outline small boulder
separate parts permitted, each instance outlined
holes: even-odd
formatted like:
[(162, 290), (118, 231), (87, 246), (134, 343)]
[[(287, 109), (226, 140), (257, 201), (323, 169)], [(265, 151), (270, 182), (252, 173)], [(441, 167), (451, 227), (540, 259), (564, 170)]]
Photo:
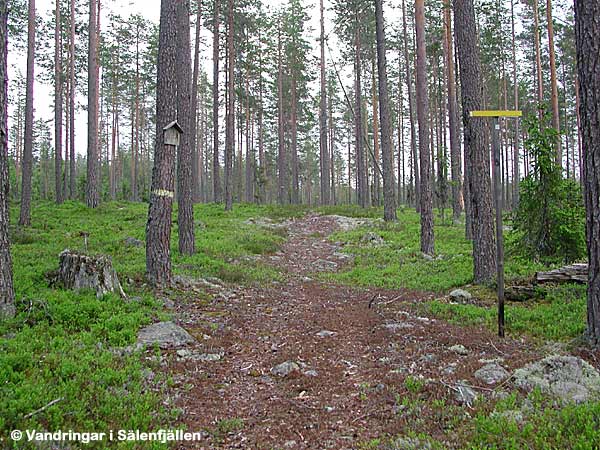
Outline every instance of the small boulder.
[(557, 398), (564, 403), (572, 402), (579, 403), (600, 398), (600, 373), (591, 365), (579, 357), (569, 356), (553, 355), (536, 362), (531, 363), (522, 368), (515, 371), (514, 376), (516, 386), (527, 391), (539, 388), (544, 392)]
[(451, 300), (457, 302), (467, 302), (471, 300), (473, 295), (469, 292), (465, 290), (461, 289), (456, 289), (449, 293), (449, 295)]
[(295, 362), (291, 361), (287, 361), (273, 367), (271, 370), (272, 374), (282, 378), (286, 377), (292, 373), (292, 372), (296, 372), (300, 370), (300, 366)]
[(127, 247), (142, 247), (144, 244), (144, 242), (138, 239), (131, 237), (126, 237), (123, 241), (124, 245)]
[(159, 347), (163, 349), (172, 348), (180, 348), (195, 342), (194, 338), (185, 330), (174, 323), (170, 321), (166, 322), (161, 322), (153, 324), (141, 329), (138, 334), (138, 338), (136, 344), (137, 349), (158, 344)]
[(408, 329), (414, 328), (414, 325), (413, 325), (409, 323), (390, 323), (383, 326), (389, 331), (393, 333)]
[(325, 338), (330, 337), (335, 335), (335, 332), (327, 330), (322, 330), (315, 334), (321, 338)]
[(490, 363), (485, 365), (476, 371), (474, 377), (488, 384), (494, 384), (506, 380), (510, 376), (509, 372), (497, 363)]
[(459, 355), (463, 356), (467, 356), (469, 353), (469, 351), (461, 344), (455, 344), (447, 349)]
[(477, 393), (469, 386), (464, 382), (460, 382), (456, 387), (455, 396), (456, 400), (460, 403), (471, 407), (478, 397)]

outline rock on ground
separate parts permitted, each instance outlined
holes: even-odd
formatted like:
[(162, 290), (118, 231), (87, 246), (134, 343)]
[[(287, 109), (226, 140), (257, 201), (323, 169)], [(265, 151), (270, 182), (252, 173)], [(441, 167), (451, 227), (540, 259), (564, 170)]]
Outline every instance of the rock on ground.
[(478, 396), (476, 392), (469, 386), (465, 382), (461, 382), (456, 385), (455, 397), (457, 401), (461, 404), (467, 405), (471, 407), (476, 400)]
[(271, 374), (281, 377), (287, 377), (290, 373), (295, 372), (300, 370), (300, 366), (295, 362), (291, 361), (287, 361), (275, 366), (271, 370)]
[(364, 225), (369, 225), (373, 223), (373, 219), (361, 218), (356, 218), (348, 217), (337, 215), (329, 215), (324, 217), (334, 220), (338, 226), (342, 231), (350, 231)]
[(449, 295), (451, 300), (459, 302), (463, 302), (468, 301), (472, 299), (472, 294), (469, 292), (465, 290), (461, 289), (456, 289), (449, 293)]
[(136, 344), (136, 348), (141, 348), (158, 344), (160, 348), (164, 349), (169, 348), (179, 348), (195, 342), (195, 339), (184, 329), (169, 320), (168, 322), (161, 322), (150, 325), (140, 330), (138, 334), (138, 338)]
[(600, 398), (600, 373), (587, 362), (578, 357), (570, 356), (553, 355), (536, 362), (531, 363), (522, 368), (515, 371), (514, 376), (516, 386), (525, 390), (530, 391), (537, 387), (544, 392), (557, 398), (564, 403), (572, 402), (579, 403), (594, 399)]
[(469, 351), (461, 344), (457, 344), (452, 346), (447, 349), (459, 355), (465, 356), (469, 354)]
[(384, 244), (385, 242), (383, 238), (379, 235), (373, 232), (367, 232), (361, 237), (360, 241), (362, 244), (375, 246), (379, 246)]
[(494, 384), (506, 380), (510, 376), (509, 372), (497, 363), (488, 363), (476, 371), (474, 375), (479, 380), (483, 381), (487, 384)]

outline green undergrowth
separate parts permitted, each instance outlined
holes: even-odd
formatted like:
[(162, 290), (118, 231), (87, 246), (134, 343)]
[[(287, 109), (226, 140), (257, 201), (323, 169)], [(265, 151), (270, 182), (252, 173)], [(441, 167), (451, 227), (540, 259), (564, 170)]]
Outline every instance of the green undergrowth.
[[(105, 432), (109, 430), (130, 429), (148, 431), (175, 426), (176, 412), (171, 405), (165, 405), (162, 389), (168, 383), (153, 362), (144, 360), (139, 354), (119, 356), (110, 349), (134, 344), (139, 327), (155, 321), (169, 319), (160, 304), (143, 284), (145, 265), (145, 247), (125, 246), (125, 237), (144, 241), (147, 212), (147, 204), (120, 202), (105, 203), (93, 210), (78, 202), (68, 202), (59, 206), (46, 201), (33, 204), (32, 226), (25, 229), (14, 227), (19, 210), (16, 204), (11, 209), (11, 234), (17, 314), (14, 319), (0, 323), (0, 430), (1, 448), (30, 448), (33, 444), (11, 442), (8, 435), (12, 429), (64, 430)], [(179, 257), (177, 247), (176, 210), (173, 216), (172, 250), (174, 272), (192, 276), (213, 276), (238, 283), (266, 282), (281, 277), (277, 271), (246, 258), (253, 255), (276, 252), (285, 238), (282, 233), (243, 223), (249, 218), (273, 214), (274, 208), (241, 205), (226, 213), (221, 205), (198, 205), (195, 209), (197, 254), (190, 257)], [(92, 291), (76, 293), (49, 286), (46, 274), (58, 268), (58, 254), (66, 248), (111, 256), (125, 290), (135, 301), (125, 302), (113, 294), (98, 300)], [(136, 448), (135, 443), (104, 443), (86, 445), (86, 448)], [(146, 443), (144, 448), (166, 448), (162, 443)], [(32, 415), (28, 415), (58, 399), (56, 403)], [(88, 234), (87, 249), (83, 234)]]
[[(436, 213), (435, 234), (435, 258), (431, 260), (425, 259), (420, 250), (420, 216), (411, 209), (398, 209), (398, 222), (389, 223), (379, 222), (347, 232), (335, 233), (331, 239), (348, 243), (344, 250), (356, 256), (354, 265), (348, 270), (331, 276), (331, 278), (342, 282), (364, 286), (374, 286), (386, 288), (407, 288), (419, 290), (440, 292), (467, 284), (473, 280), (472, 257), (472, 243), (464, 238), (464, 225), (454, 225), (448, 221), (442, 222)], [(517, 257), (506, 259), (506, 274), (509, 279), (529, 275), (543, 266)], [(384, 239), (384, 245), (366, 245), (360, 242), (367, 231), (373, 231)], [(382, 217), (382, 211), (376, 208), (364, 211), (363, 215), (355, 214), (359, 217)]]

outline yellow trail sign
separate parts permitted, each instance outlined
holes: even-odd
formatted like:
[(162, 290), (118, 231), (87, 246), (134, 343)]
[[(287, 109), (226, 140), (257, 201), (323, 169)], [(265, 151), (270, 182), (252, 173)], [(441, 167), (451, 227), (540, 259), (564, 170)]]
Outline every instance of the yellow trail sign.
[(518, 110), (478, 110), (476, 111), (471, 111), (470, 114), (471, 117), (522, 117), (522, 111)]

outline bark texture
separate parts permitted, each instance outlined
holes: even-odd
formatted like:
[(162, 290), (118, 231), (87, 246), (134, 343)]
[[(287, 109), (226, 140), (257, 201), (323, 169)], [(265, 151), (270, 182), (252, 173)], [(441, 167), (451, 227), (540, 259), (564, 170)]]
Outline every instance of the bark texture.
[(429, 153), (430, 139), (428, 127), (429, 111), (429, 101), (427, 91), (427, 70), (425, 28), (424, 0), (415, 0), (415, 23), (417, 52), (416, 81), (417, 112), (419, 131), (420, 175), (420, 203), (421, 225), (421, 252), (430, 255), (434, 255), (433, 207), (432, 202), (431, 165)]
[(331, 203), (330, 181), (330, 161), (328, 149), (327, 111), (326, 90), (325, 63), (325, 44), (324, 21), (324, 9), (323, 0), (320, 0), (320, 96), (319, 125), (320, 137), (319, 141), (320, 145), (320, 178), (321, 196), (320, 201), (322, 205), (327, 205)]
[(25, 116), (25, 129), (23, 153), (21, 201), (20, 210), (19, 225), (28, 227), (31, 223), (31, 206), (32, 184), (33, 154), (33, 102), (34, 80), (35, 42), (35, 23), (36, 19), (35, 4), (35, 0), (29, 0), (28, 11), (28, 41), (27, 62), (26, 85)]
[(10, 250), (8, 230), (9, 226), (9, 210), (8, 205), (9, 187), (8, 164), (8, 128), (7, 124), (8, 112), (7, 108), (8, 102), (8, 80), (7, 65), (8, 43), (7, 18), (8, 14), (7, 3), (3, 0), (0, 4), (0, 318), (14, 316), (15, 312), (14, 303), (14, 293), (12, 273), (12, 262)]
[(213, 85), (212, 89), (213, 97), (213, 170), (213, 198), (214, 202), (220, 202), (222, 199), (222, 190), (220, 178), (219, 147), (219, 12), (220, 0), (215, 0), (214, 4), (213, 27)]
[(483, 110), (483, 86), (474, 7), (473, 0), (454, 0), (454, 14), (458, 56), (460, 64), (460, 73), (465, 152), (469, 154), (466, 160), (469, 164), (468, 179), (469, 195), (471, 206), (474, 271), (474, 282), (481, 283), (494, 279), (496, 272), (494, 228), (490, 173), (490, 154), (485, 142), (484, 130), (486, 125), (483, 119), (470, 117), (470, 111)]
[(84, 289), (91, 289), (95, 291), (98, 299), (109, 293), (115, 293), (124, 298), (126, 297), (118, 278), (116, 271), (112, 265), (112, 261), (109, 257), (101, 255), (94, 257), (68, 250), (64, 250), (60, 255), (60, 259), (58, 277), (58, 282), (63, 285), (66, 289), (71, 289), (77, 291)]
[(178, 24), (177, 33), (177, 112), (178, 122), (183, 129), (177, 155), (177, 179), (178, 221), (179, 253), (186, 255), (191, 255), (195, 252), (194, 231), (193, 198), (193, 190), (192, 167), (193, 163), (191, 141), (191, 122), (196, 120), (191, 115), (191, 67), (190, 44), (190, 26), (189, 22), (190, 10), (189, 0), (180, 0), (177, 4), (177, 20)]
[(575, 0), (575, 28), (579, 85), (581, 125), (581, 129), (583, 152), (583, 171), (584, 195), (586, 210), (586, 231), (589, 262), (587, 302), (587, 323), (589, 336), (596, 344), (600, 343), (600, 217), (598, 213), (600, 209), (600, 72), (598, 68), (600, 64), (600, 3), (596, 0)]
[(391, 133), (392, 135), (392, 130), (389, 103), (388, 86), (386, 68), (386, 57), (383, 13), (381, 0), (375, 0), (376, 22), (377, 61), (379, 96), (380, 125), (381, 129), (381, 142), (383, 161), (383, 185), (384, 207), (384, 220), (389, 221), (396, 220), (396, 205), (394, 187), (394, 166)]
[(162, 0), (161, 5), (157, 73), (157, 87), (156, 138), (154, 162), (146, 236), (146, 268), (148, 281), (154, 285), (164, 285), (169, 283), (171, 279), (171, 259), (170, 254), (171, 220), (174, 184), (175, 146), (163, 144), (163, 128), (177, 118), (176, 98), (176, 44), (177, 10), (176, 0)]
[(100, 201), (100, 179), (98, 153), (98, 42), (98, 29), (97, 0), (89, 0), (89, 27), (88, 60), (88, 133), (86, 203), (88, 207), (94, 208), (98, 206)]

